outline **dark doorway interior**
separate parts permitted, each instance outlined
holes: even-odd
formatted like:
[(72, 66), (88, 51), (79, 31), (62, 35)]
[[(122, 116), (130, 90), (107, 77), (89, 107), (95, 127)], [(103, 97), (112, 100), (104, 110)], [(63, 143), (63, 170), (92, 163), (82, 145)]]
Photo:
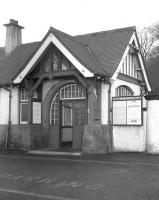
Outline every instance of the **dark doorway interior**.
[(73, 128), (73, 102), (67, 101), (62, 101), (61, 104), (61, 129), (60, 140), (61, 142), (60, 146), (62, 151), (68, 151), (72, 150), (73, 140), (72, 130)]
[(86, 124), (86, 102), (84, 101), (75, 100), (73, 101), (62, 101), (61, 104), (61, 122), (60, 141), (60, 147), (61, 151), (72, 151), (79, 150), (81, 149), (83, 132), (84, 125)]

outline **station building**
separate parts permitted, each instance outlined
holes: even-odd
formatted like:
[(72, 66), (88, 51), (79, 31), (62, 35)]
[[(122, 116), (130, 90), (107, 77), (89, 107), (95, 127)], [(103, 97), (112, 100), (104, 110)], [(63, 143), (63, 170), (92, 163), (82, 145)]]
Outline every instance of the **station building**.
[(105, 153), (115, 151), (130, 151), (145, 152), (147, 148), (147, 102), (144, 97), (151, 89), (141, 54), (139, 50), (139, 44), (135, 27), (130, 27), (75, 36), (70, 35), (51, 27), (41, 41), (22, 44), (21, 30), (24, 28), (18, 24), (18, 21), (11, 19), (9, 23), (5, 24), (6, 30), (6, 38), (5, 47), (0, 47), (0, 148), (11, 148), (29, 150), (47, 149), (57, 151), (78, 151), (90, 153)]

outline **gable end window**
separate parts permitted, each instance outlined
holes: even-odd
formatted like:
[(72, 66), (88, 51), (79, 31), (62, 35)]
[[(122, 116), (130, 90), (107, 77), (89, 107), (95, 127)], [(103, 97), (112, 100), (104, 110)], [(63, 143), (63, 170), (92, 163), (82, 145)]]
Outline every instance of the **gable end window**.
[(25, 88), (21, 88), (20, 91), (20, 123), (23, 124), (27, 124), (28, 122), (28, 93), (26, 89)]

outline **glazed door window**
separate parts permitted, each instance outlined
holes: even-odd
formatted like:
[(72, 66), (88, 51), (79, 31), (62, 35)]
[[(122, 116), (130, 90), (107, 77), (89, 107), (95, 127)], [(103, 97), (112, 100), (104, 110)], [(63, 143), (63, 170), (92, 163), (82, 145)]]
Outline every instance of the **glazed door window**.
[(68, 127), (72, 126), (72, 103), (70, 102), (62, 102), (62, 125), (63, 127), (70, 126)]

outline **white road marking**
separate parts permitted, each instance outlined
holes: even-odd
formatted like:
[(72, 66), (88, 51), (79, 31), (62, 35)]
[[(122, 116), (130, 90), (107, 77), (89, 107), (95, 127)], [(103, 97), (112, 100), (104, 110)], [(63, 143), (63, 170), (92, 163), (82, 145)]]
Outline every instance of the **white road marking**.
[(24, 177), (24, 180), (31, 181), (36, 181), (40, 179), (40, 177)]
[(21, 191), (17, 190), (13, 190), (4, 188), (0, 188), (0, 192), (15, 194), (20, 195), (29, 196), (41, 198), (53, 200), (78, 200), (80, 199), (75, 199), (62, 197), (51, 195), (40, 194), (29, 192)]
[(28, 176), (30, 177), (20, 176), (15, 176), (12, 174), (8, 174), (4, 173), (6, 174), (0, 174), (0, 179), (1, 177), (4, 178), (9, 178), (15, 181), (19, 180), (20, 179), (22, 181), (26, 181), (38, 183), (43, 184), (48, 184), (53, 185), (51, 186), (55, 188), (70, 187), (74, 188), (83, 187), (83, 189), (91, 190), (95, 190), (99, 189), (104, 186), (99, 184), (94, 184), (88, 185), (85, 183), (76, 181), (76, 180), (70, 182), (70, 181), (63, 180), (53, 179), (44, 178), (36, 177)]

